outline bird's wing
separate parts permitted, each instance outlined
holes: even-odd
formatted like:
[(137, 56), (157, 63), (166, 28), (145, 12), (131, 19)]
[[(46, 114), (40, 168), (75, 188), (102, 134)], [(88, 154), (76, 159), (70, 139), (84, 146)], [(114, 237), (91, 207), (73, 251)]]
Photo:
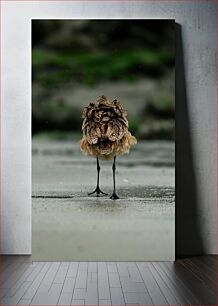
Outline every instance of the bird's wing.
[(102, 137), (101, 136), (101, 131), (98, 125), (94, 123), (91, 123), (90, 125), (89, 123), (84, 131), (85, 135), (87, 138), (87, 139), (90, 144), (94, 144), (98, 143), (98, 138)]
[(127, 129), (120, 121), (116, 120), (113, 120), (108, 126), (108, 132), (107, 130), (108, 137), (110, 141), (117, 141), (121, 139), (124, 135)]

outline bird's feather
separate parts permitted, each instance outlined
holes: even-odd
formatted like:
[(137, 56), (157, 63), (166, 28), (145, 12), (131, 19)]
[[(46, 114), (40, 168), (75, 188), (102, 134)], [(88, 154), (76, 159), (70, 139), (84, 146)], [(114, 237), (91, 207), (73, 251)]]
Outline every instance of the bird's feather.
[(121, 102), (116, 99), (111, 102), (104, 96), (100, 96), (96, 103), (91, 103), (86, 107), (84, 108), (82, 116), (83, 120), (82, 129), (83, 133), (83, 137), (80, 143), (80, 147), (82, 151), (86, 154), (91, 155), (105, 159), (109, 159), (116, 155), (121, 155), (129, 152), (130, 147), (137, 142), (136, 138), (128, 131), (128, 127), (127, 112), (125, 111)]

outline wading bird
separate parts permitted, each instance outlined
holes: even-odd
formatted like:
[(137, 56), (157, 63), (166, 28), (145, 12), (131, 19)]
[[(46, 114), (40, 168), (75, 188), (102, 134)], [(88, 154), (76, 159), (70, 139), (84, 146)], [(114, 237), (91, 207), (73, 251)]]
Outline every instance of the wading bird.
[(116, 156), (128, 153), (131, 145), (138, 143), (136, 139), (128, 130), (128, 126), (127, 113), (124, 109), (120, 101), (116, 100), (110, 101), (104, 96), (100, 96), (96, 103), (91, 103), (86, 107), (84, 109), (82, 114), (83, 122), (82, 126), (83, 136), (80, 142), (80, 146), (81, 150), (84, 154), (96, 157), (97, 161), (97, 185), (95, 190), (88, 195), (96, 193), (98, 197), (100, 193), (105, 194), (99, 187), (99, 180), (100, 168), (99, 159), (108, 160), (113, 159), (113, 164), (112, 168), (113, 172), (113, 193), (110, 199), (119, 199), (116, 193), (115, 179), (116, 161)]

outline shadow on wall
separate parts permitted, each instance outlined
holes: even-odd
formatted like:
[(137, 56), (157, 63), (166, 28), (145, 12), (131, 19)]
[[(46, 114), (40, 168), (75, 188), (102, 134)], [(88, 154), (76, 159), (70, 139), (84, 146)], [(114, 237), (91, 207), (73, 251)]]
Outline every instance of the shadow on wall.
[(180, 255), (199, 254), (204, 254), (204, 245), (201, 234), (201, 226), (199, 218), (198, 207), (197, 187), (193, 156), (193, 152), (192, 145), (193, 145), (190, 128), (190, 119), (188, 107), (188, 102), (186, 88), (184, 61), (184, 56), (182, 40), (182, 30), (181, 25), (176, 24), (176, 258)]

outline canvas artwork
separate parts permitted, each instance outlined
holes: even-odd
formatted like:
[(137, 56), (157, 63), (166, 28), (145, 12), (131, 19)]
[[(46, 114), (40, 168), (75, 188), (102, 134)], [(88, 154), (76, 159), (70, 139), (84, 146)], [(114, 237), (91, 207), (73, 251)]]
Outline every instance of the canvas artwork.
[(175, 24), (174, 20), (32, 20), (32, 255), (34, 261), (119, 261), (174, 260), (175, 256)]

